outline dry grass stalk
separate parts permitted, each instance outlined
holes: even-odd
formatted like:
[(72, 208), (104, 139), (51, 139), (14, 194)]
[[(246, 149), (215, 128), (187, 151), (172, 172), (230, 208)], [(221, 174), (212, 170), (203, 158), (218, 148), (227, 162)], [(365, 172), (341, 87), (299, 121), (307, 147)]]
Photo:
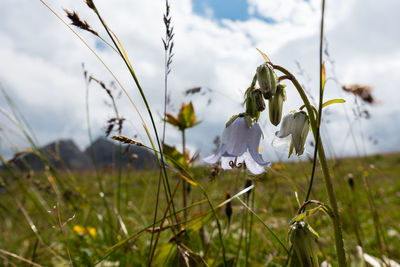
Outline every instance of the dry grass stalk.
[(125, 144), (130, 144), (138, 146), (144, 146), (143, 144), (130, 138), (120, 135), (116, 136), (112, 136), (111, 138), (114, 140), (121, 142)]

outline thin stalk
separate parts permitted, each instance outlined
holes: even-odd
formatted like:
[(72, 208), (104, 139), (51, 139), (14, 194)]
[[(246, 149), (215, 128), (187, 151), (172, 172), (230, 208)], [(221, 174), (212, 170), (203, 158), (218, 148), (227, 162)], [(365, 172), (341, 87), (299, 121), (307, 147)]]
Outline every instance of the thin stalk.
[(222, 249), (222, 250), (224, 265), (225, 267), (229, 266), (227, 264), (225, 248), (223, 241), (222, 234), (221, 226), (216, 212), (214, 207), (211, 202), (204, 188), (199, 184), (199, 187), (203, 193), (204, 197), (205, 196), (215, 218), (217, 225), (218, 229), (218, 233)]
[[(118, 169), (117, 188), (117, 210), (120, 214), (121, 212), (120, 207), (122, 179), (122, 143), (119, 143), (118, 158)], [(119, 114), (117, 106), (115, 100), (113, 96), (111, 96), (111, 98), (114, 110), (116, 117), (120, 124), (121, 123), (123, 123), (119, 120), (121, 119)], [(119, 135), (121, 135), (122, 127), (119, 127), (118, 132)]]
[[(246, 258), (246, 266), (248, 266), (248, 257), (250, 254), (250, 250), (252, 242), (252, 236), (254, 220), (254, 216), (253, 213), (250, 213), (250, 224), (248, 234), (249, 236), (247, 245)], [(252, 193), (251, 196), (252, 200), (251, 201), (251, 209), (254, 210), (255, 200), (255, 189), (254, 189), (250, 192)]]
[[(315, 140), (319, 140), (320, 136), (320, 129), (322, 113), (323, 98), (324, 82), (325, 77), (323, 77), (323, 67), (324, 69), (323, 62), (323, 47), (324, 25), (324, 18), (325, 4), (325, 0), (322, 0), (322, 4), (320, 34), (319, 58), (320, 71), (319, 74), (320, 85), (319, 92), (319, 103), (317, 116), (317, 124), (316, 135)], [(319, 144), (319, 142), (315, 142), (315, 145), (313, 161), (312, 172), (310, 181), (309, 186), (305, 200), (305, 202), (309, 200), (310, 195), (313, 184), (315, 174), (317, 153)]]
[[(166, 144), (165, 143), (166, 121), (167, 98), (168, 94), (168, 76), (169, 72), (168, 63), (168, 48), (170, 47), (165, 47), (164, 62), (164, 111), (162, 139), (162, 145)], [(162, 177), (162, 170), (160, 169), (159, 175), (159, 179), (157, 188), (156, 203), (154, 212), (153, 223), (154, 221), (153, 230), (154, 230), (155, 226), (155, 224), (157, 217), (159, 202), (160, 189)], [(154, 235), (154, 231), (153, 231), (151, 238), (150, 245), (150, 252), (151, 254), (153, 243)], [(168, 35), (168, 27), (166, 27), (166, 32), (165, 37), (167, 41)], [(168, 11), (168, 2), (166, 2), (167, 13)], [(164, 183), (164, 187), (165, 189), (165, 185)]]
[(375, 205), (373, 196), (371, 192), (369, 184), (365, 175), (362, 175), (363, 179), (364, 187), (366, 191), (369, 206), (373, 219), (377, 244), (380, 254), (380, 255), (383, 260), (384, 250), (385, 250), (382, 241), (380, 233), (380, 227), (379, 216), (377, 212), (376, 205)]
[[(183, 196), (183, 207), (184, 209), (187, 205), (187, 184), (186, 180), (183, 180), (182, 184)], [(186, 148), (185, 147), (186, 140), (185, 139), (185, 129), (184, 129), (181, 131), (182, 135), (182, 153), (185, 159)], [(184, 213), (184, 219), (186, 222), (187, 218), (187, 210), (185, 210)]]
[[(90, 118), (89, 105), (89, 83), (87, 78), (85, 74), (84, 75), (85, 84), (86, 90), (86, 99), (85, 97), (86, 105), (86, 119), (88, 130), (88, 134), (90, 145), (90, 152), (95, 171), (95, 173), (100, 192), (100, 197), (106, 210), (107, 217), (111, 226), (113, 226), (111, 212), (110, 208), (107, 201), (105, 197), (105, 193), (104, 189), (103, 182), (101, 175), (99, 173), (96, 159), (93, 144), (93, 138), (91, 130)], [(103, 230), (106, 232), (106, 228), (102, 225)]]
[(318, 154), (320, 165), (322, 170), (325, 183), (325, 186), (327, 190), (329, 201), (333, 211), (333, 216), (332, 218), (334, 226), (334, 230), (336, 250), (339, 266), (342, 267), (347, 266), (343, 240), (342, 234), (342, 230), (336, 197), (326, 158), (325, 153), (322, 142), (320, 137), (316, 140), (317, 134), (317, 124), (313, 109), (304, 91), (294, 75), (284, 68), (278, 65), (273, 65), (273, 67), (288, 76), (291, 81), (297, 90), (299, 94), (303, 101), (309, 115), (310, 122), (316, 145), (318, 144)]
[(60, 207), (59, 202), (57, 202), (56, 209), (57, 209), (57, 213), (58, 223), (61, 234), (63, 237), (64, 244), (65, 244), (68, 257), (69, 261), (69, 265), (73, 267), (74, 266), (72, 258), (70, 252), (67, 238), (66, 237), (65, 233), (63, 229), (63, 225), (62, 223)]
[[(108, 35), (111, 40), (118, 51), (120, 55), (128, 69), (138, 89), (147, 110), (151, 121), (152, 125), (156, 138), (157, 144), (161, 155), (160, 158), (156, 152), (156, 158), (160, 161), (162, 170), (163, 168), (163, 174), (167, 191), (168, 197), (171, 197), (171, 191), (165, 165), (164, 156), (161, 145), (157, 130), (151, 109), (143, 90), (133, 69), (128, 59), (124, 56), (125, 54), (121, 50), (115, 39), (111, 33), (108, 27), (100, 15), (96, 7), (94, 7), (94, 11), (102, 24)], [(175, 207), (173, 201), (172, 204), (173, 213), (175, 213)], [(178, 220), (176, 216), (176, 222)]]
[[(163, 227), (163, 225), (167, 217), (167, 213), (168, 213), (174, 198), (175, 194), (176, 193), (181, 181), (183, 180), (182, 176), (180, 176), (180, 177), (171, 196), (171, 197), (168, 202), (167, 207), (164, 212), (164, 214), (159, 227), (160, 227), (161, 230)], [(158, 232), (154, 245), (151, 252), (148, 264), (148, 266), (151, 266), (152, 261), (154, 257), (155, 252), (160, 236), (161, 232), (162, 231)], [(175, 212), (174, 214), (176, 214)]]
[(275, 239), (279, 244), (285, 251), (285, 252), (289, 254), (289, 250), (283, 243), (279, 238), (272, 230), (268, 225), (266, 225), (262, 218), (257, 215), (240, 197), (236, 198), (239, 200), (241, 204), (255, 216), (263, 225), (268, 231)]

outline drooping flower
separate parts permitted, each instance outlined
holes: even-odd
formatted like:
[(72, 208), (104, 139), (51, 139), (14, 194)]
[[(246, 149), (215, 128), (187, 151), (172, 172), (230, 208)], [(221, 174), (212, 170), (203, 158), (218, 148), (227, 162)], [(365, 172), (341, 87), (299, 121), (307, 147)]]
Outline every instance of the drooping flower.
[(223, 132), (220, 146), (214, 154), (203, 159), (206, 163), (214, 164), (221, 160), (221, 167), (224, 169), (231, 169), (234, 167), (240, 167), (244, 162), (250, 172), (256, 175), (260, 174), (264, 172), (264, 167), (270, 165), (270, 163), (264, 161), (258, 150), (262, 132), (258, 123), (255, 123), (249, 128), (244, 117), (238, 117), (226, 127)]
[(280, 131), (277, 132), (276, 135), (278, 138), (286, 140), (290, 142), (289, 158), (292, 153), (293, 148), (295, 149), (296, 155), (301, 156), (304, 152), (304, 148), (307, 137), (309, 130), (310, 124), (308, 116), (304, 111), (300, 111), (295, 113), (291, 113), (285, 116), (282, 121)]

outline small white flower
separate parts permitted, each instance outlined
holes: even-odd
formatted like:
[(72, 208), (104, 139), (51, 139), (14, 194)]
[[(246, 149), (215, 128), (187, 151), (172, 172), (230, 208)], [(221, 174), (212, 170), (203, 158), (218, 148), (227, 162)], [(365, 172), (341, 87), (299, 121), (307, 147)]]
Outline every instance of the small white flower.
[(262, 132), (260, 127), (257, 122), (250, 128), (248, 127), (244, 117), (238, 117), (224, 129), (222, 136), (221, 144), (217, 151), (212, 155), (203, 159), (206, 163), (214, 164), (221, 159), (221, 167), (224, 169), (232, 169), (232, 167), (238, 167), (245, 163), (250, 172), (256, 175), (260, 174), (264, 172), (264, 167), (270, 165), (270, 163), (264, 161), (258, 150)]
[[(310, 125), (308, 115), (303, 111), (287, 114), (282, 121), (280, 129), (276, 134), (276, 136), (285, 142), (290, 142), (290, 147), (289, 158), (291, 154), (294, 147), (297, 156), (303, 155), (304, 151), (305, 141), (306, 141), (309, 130)], [(273, 143), (278, 143), (279, 141), (275, 142)]]

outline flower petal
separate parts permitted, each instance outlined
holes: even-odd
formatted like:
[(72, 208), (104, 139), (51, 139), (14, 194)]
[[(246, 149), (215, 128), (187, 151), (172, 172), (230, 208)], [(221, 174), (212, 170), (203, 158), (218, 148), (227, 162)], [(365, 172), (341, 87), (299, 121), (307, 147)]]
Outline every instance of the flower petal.
[(293, 113), (290, 113), (283, 118), (280, 129), (276, 134), (277, 137), (282, 138), (287, 136), (292, 133), (292, 125), (294, 120), (294, 116)]
[(258, 164), (264, 166), (270, 165), (270, 162), (265, 161), (262, 157), (262, 155), (258, 153), (258, 149), (251, 148), (251, 149), (249, 148), (248, 152), (247, 152), (244, 154), (249, 153), (253, 160)]
[(221, 160), (221, 168), (225, 170), (233, 169), (232, 168), (232, 166), (231, 168), (230, 163), (232, 160), (233, 162), (235, 157), (222, 157)]
[(225, 145), (221, 145), (214, 154), (211, 155), (205, 158), (203, 158), (203, 161), (208, 163), (210, 164), (214, 164), (220, 159), (222, 154), (223, 154), (225, 149)]
[(263, 160), (261, 154), (258, 153), (259, 149), (259, 146), (262, 133), (261, 129), (258, 123), (257, 123), (250, 129), (250, 133), (248, 137), (248, 150), (253, 159), (259, 164), (262, 165), (267, 165), (268, 163)]
[(222, 137), (222, 144), (226, 144), (226, 150), (230, 155), (239, 156), (245, 152), (247, 148), (247, 138), (250, 131), (243, 117), (238, 117), (235, 121), (230, 124), (224, 131)]
[(252, 157), (249, 152), (245, 152), (242, 157), (244, 158), (246, 165), (247, 168), (252, 174), (257, 175), (262, 173), (265, 171), (264, 166), (261, 165), (256, 162)]

